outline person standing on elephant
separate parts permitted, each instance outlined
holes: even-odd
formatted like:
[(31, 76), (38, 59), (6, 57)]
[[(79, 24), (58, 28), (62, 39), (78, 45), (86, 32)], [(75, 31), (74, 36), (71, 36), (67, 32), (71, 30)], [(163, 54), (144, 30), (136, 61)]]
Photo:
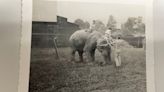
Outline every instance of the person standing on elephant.
[(94, 19), (93, 22), (89, 29), (85, 31), (87, 31), (87, 32), (91, 33), (97, 29), (95, 29), (96, 27), (96, 21)]
[(96, 21), (94, 19), (91, 26), (91, 30), (94, 31), (96, 30)]

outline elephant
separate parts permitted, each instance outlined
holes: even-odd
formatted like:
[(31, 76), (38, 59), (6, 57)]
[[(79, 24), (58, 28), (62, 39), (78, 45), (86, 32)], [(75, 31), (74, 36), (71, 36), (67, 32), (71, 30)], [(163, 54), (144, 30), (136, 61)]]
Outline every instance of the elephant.
[(87, 39), (90, 33), (91, 32), (87, 32), (86, 30), (78, 30), (76, 31), (70, 36), (69, 41), (71, 49), (71, 56), (72, 54), (71, 60), (74, 61), (75, 59), (75, 55), (76, 51), (77, 51), (79, 55), (80, 61), (83, 61), (83, 54), (84, 50), (83, 49), (85, 45)]
[(103, 56), (105, 62), (109, 64), (111, 64), (111, 45), (107, 45), (105, 46), (102, 44), (107, 44), (107, 41), (103, 38), (103, 34), (97, 31), (94, 31), (90, 33), (91, 32), (87, 32), (84, 30), (80, 30), (75, 32), (71, 35), (71, 36), (69, 40), (71, 45), (72, 59), (73, 61), (74, 59), (76, 50), (77, 51), (78, 51), (80, 59), (80, 61), (83, 61), (83, 52), (84, 54), (84, 51), (87, 56), (87, 61), (95, 61), (95, 51), (97, 48), (100, 53), (101, 51), (101, 55)]

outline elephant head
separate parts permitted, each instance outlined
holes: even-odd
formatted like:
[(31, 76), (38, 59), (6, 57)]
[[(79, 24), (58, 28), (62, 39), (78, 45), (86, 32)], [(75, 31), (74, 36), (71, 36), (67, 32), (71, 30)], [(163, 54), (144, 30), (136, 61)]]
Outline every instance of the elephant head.
[(102, 38), (104, 37), (100, 38), (97, 40), (97, 48), (100, 53), (101, 51), (102, 57), (103, 55), (104, 60), (107, 64), (111, 64), (112, 63), (111, 60), (111, 47), (112, 45), (108, 43), (105, 39)]

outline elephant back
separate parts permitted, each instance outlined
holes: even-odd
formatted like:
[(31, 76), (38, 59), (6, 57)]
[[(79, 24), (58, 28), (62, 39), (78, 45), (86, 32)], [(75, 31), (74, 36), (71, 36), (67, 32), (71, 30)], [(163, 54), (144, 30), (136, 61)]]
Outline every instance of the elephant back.
[(70, 36), (69, 40), (71, 47), (80, 49), (84, 49), (83, 48), (88, 37), (90, 33), (85, 30), (79, 30), (75, 32)]
[(87, 39), (84, 49), (84, 51), (88, 51), (96, 48), (97, 41), (102, 35), (102, 33), (96, 31), (92, 31), (94, 32), (90, 33)]

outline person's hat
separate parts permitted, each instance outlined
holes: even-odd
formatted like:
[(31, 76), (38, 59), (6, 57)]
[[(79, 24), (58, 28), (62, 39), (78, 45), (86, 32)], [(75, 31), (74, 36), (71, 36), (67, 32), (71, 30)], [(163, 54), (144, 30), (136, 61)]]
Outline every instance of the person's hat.
[(111, 30), (106, 30), (105, 33), (106, 34), (110, 35), (111, 34)]

